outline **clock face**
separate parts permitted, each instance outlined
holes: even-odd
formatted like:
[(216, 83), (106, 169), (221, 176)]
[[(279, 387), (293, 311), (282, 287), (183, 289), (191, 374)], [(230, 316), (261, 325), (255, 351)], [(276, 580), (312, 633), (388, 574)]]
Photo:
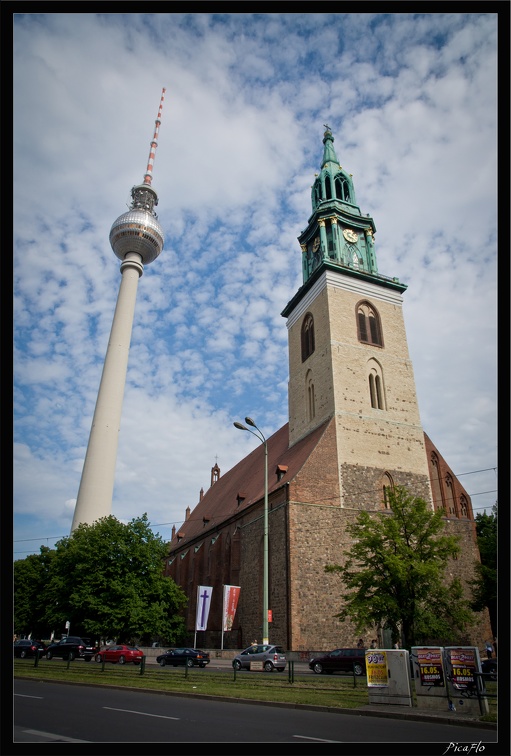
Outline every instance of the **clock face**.
[(343, 229), (343, 234), (346, 240), (351, 243), (356, 243), (358, 240), (358, 234), (356, 233), (351, 229)]

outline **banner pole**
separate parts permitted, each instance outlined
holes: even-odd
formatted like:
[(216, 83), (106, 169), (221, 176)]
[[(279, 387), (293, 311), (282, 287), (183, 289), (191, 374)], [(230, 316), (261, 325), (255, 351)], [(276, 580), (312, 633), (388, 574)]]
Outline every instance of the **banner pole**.
[(197, 590), (196, 611), (196, 617), (194, 626), (195, 630), (194, 635), (194, 648), (198, 647), (197, 646), (197, 619), (199, 610), (200, 590), (200, 586), (197, 586)]
[(222, 607), (221, 630), (221, 650), (223, 650), (224, 632), (225, 617), (226, 609), (226, 586), (224, 583), (223, 588)]

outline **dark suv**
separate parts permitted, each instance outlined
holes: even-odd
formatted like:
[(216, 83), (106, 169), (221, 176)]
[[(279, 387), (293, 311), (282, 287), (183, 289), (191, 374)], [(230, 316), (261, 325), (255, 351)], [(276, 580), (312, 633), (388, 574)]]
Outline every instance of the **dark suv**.
[(15, 657), (23, 658), (28, 657), (33, 657), (38, 655), (40, 659), (46, 652), (46, 646), (40, 640), (21, 639), (14, 642), (13, 647)]
[(90, 662), (91, 660), (99, 650), (99, 647), (94, 645), (89, 638), (78, 637), (74, 636), (65, 636), (60, 641), (52, 643), (47, 648), (45, 657), (49, 660), (56, 657), (62, 658), (71, 661), (77, 658), (83, 658), (86, 662)]
[(309, 662), (309, 668), (317, 674), (325, 673), (330, 674), (337, 671), (342, 672), (348, 672), (358, 676), (366, 674), (365, 655), (365, 649), (351, 648), (340, 648), (323, 654), (319, 654), (311, 658)]

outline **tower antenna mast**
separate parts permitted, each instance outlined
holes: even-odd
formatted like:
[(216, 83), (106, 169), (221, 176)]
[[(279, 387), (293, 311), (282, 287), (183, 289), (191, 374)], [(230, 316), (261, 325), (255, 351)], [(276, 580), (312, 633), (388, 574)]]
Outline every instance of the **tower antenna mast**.
[(158, 143), (159, 128), (161, 123), (161, 116), (162, 110), (166, 89), (163, 87), (157, 118), (155, 122), (155, 129), (153, 138), (151, 144), (147, 167), (143, 183), (150, 186), (152, 181), (152, 174), (155, 154)]

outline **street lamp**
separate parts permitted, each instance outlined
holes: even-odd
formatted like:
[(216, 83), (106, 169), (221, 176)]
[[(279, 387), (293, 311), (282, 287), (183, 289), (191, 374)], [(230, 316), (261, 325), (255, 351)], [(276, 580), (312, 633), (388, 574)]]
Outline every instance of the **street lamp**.
[(265, 459), (264, 505), (263, 553), (263, 636), (262, 643), (267, 645), (269, 641), (268, 634), (268, 454), (267, 441), (265, 437), (254, 421), (250, 417), (246, 417), (245, 422), (251, 427), (256, 429), (257, 433), (239, 422), (234, 422), (234, 426), (239, 429), (250, 432), (258, 438), (264, 445)]

